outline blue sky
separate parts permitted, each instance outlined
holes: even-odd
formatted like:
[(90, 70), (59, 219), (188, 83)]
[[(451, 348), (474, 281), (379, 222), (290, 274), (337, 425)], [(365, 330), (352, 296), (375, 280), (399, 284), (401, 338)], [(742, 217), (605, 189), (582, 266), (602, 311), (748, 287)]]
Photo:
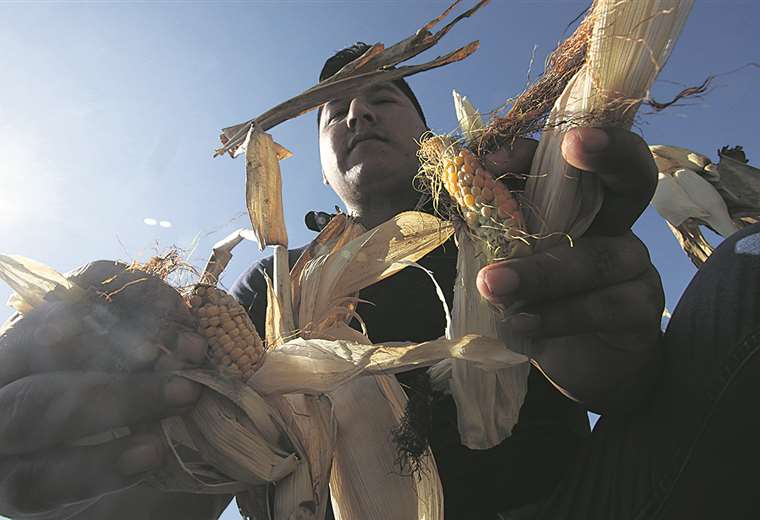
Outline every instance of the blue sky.
[[(219, 128), (251, 117), (312, 85), (326, 56), (357, 40), (394, 43), (440, 12), (449, 1), (282, 1), (252, 2), (7, 2), (0, 4), (0, 185), (0, 252), (23, 254), (65, 271), (94, 259), (142, 260), (171, 245), (187, 248), (199, 241), (192, 261), (201, 265), (214, 242), (236, 228), (245, 226), (242, 159), (212, 158)], [(534, 76), (546, 56), (587, 2), (566, 0), (495, 0), (474, 17), (461, 23), (424, 59), (479, 38), (482, 48), (465, 62), (411, 78), (432, 129), (445, 132), (456, 128), (450, 90), (457, 88), (483, 110), (495, 108), (524, 88), (533, 49), (536, 55)], [(717, 79), (707, 97), (659, 114), (640, 117), (639, 130), (650, 143), (681, 145), (717, 158), (714, 150), (725, 144), (742, 144), (755, 165), (760, 163), (757, 126), (760, 121), (760, 69), (751, 68)], [(757, 35), (760, 4), (753, 0), (698, 0), (672, 58), (654, 89), (655, 99), (667, 99), (684, 86), (698, 84), (709, 74), (726, 72), (760, 60), (760, 42)], [(321, 182), (314, 115), (308, 115), (274, 128), (273, 137), (296, 154), (282, 164), (287, 221), (292, 245), (301, 245), (313, 235), (302, 226), (304, 212), (314, 209), (329, 210), (340, 201)], [(664, 281), (668, 306), (671, 310), (695, 271), (659, 216), (650, 208), (634, 227), (645, 242)], [(255, 244), (242, 244), (222, 282), (229, 286), (241, 271), (261, 257)], [(145, 225), (145, 218), (170, 221), (171, 227)], [(2, 286), (0, 300), (5, 301), (11, 291)], [(9, 309), (1, 309), (0, 320), (11, 314)]]

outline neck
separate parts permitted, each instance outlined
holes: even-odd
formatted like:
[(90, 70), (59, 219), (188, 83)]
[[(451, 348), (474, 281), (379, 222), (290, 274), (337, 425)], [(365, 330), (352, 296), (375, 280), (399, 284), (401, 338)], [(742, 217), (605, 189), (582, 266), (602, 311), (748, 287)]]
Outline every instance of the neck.
[(420, 200), (421, 194), (410, 188), (407, 192), (394, 194), (390, 196), (379, 194), (375, 197), (368, 197), (364, 199), (346, 204), (350, 215), (354, 216), (359, 223), (363, 225), (365, 229), (369, 230), (385, 222), (401, 212), (414, 210)]

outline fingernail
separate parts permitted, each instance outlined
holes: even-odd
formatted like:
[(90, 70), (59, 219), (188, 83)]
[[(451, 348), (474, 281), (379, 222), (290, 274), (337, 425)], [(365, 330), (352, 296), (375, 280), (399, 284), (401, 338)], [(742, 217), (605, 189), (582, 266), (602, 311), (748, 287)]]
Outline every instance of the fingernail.
[(117, 464), (121, 473), (131, 476), (159, 467), (162, 462), (162, 451), (155, 442), (145, 441), (141, 442), (127, 449), (119, 458)]
[(588, 153), (598, 153), (605, 149), (609, 143), (609, 136), (605, 131), (593, 128), (576, 129), (576, 134), (581, 143), (584, 151)]
[(194, 403), (200, 395), (201, 389), (200, 385), (182, 377), (174, 377), (164, 386), (164, 396), (166, 404), (172, 407), (177, 407), (188, 406)]
[(481, 272), (482, 279), (488, 290), (491, 296), (498, 297), (504, 296), (515, 291), (519, 285), (519, 275), (513, 270), (506, 267), (498, 267), (485, 270)]
[(181, 359), (195, 363), (202, 363), (206, 358), (208, 347), (206, 339), (196, 333), (185, 331), (178, 334), (176, 355)]
[(510, 332), (520, 335), (531, 335), (538, 331), (541, 321), (540, 316), (535, 314), (525, 313), (519, 313), (509, 317), (505, 321), (506, 326)]

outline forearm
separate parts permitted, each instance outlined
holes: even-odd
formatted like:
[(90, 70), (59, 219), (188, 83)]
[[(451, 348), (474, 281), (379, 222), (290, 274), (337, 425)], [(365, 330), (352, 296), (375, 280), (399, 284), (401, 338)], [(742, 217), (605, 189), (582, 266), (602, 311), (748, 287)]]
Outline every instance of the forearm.
[[(582, 403), (590, 410), (600, 414), (606, 414), (624, 411), (633, 407), (648, 395), (659, 375), (663, 359), (659, 343), (650, 337), (632, 337), (622, 341), (617, 336), (613, 343), (611, 339), (596, 335), (581, 343), (576, 336), (549, 342), (537, 341), (533, 351), (534, 363), (550, 381), (569, 397)], [(651, 345), (646, 348), (637, 348), (638, 345)]]

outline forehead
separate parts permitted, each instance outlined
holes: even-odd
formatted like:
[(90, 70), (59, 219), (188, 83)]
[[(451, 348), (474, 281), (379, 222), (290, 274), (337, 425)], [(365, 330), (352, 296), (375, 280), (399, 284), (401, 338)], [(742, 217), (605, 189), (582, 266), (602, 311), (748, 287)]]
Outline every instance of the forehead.
[(403, 92), (391, 82), (383, 82), (374, 84), (362, 90), (343, 97), (328, 101), (324, 106), (326, 107), (335, 103), (345, 102), (357, 97), (381, 93), (393, 93), (402, 96), (404, 96)]

